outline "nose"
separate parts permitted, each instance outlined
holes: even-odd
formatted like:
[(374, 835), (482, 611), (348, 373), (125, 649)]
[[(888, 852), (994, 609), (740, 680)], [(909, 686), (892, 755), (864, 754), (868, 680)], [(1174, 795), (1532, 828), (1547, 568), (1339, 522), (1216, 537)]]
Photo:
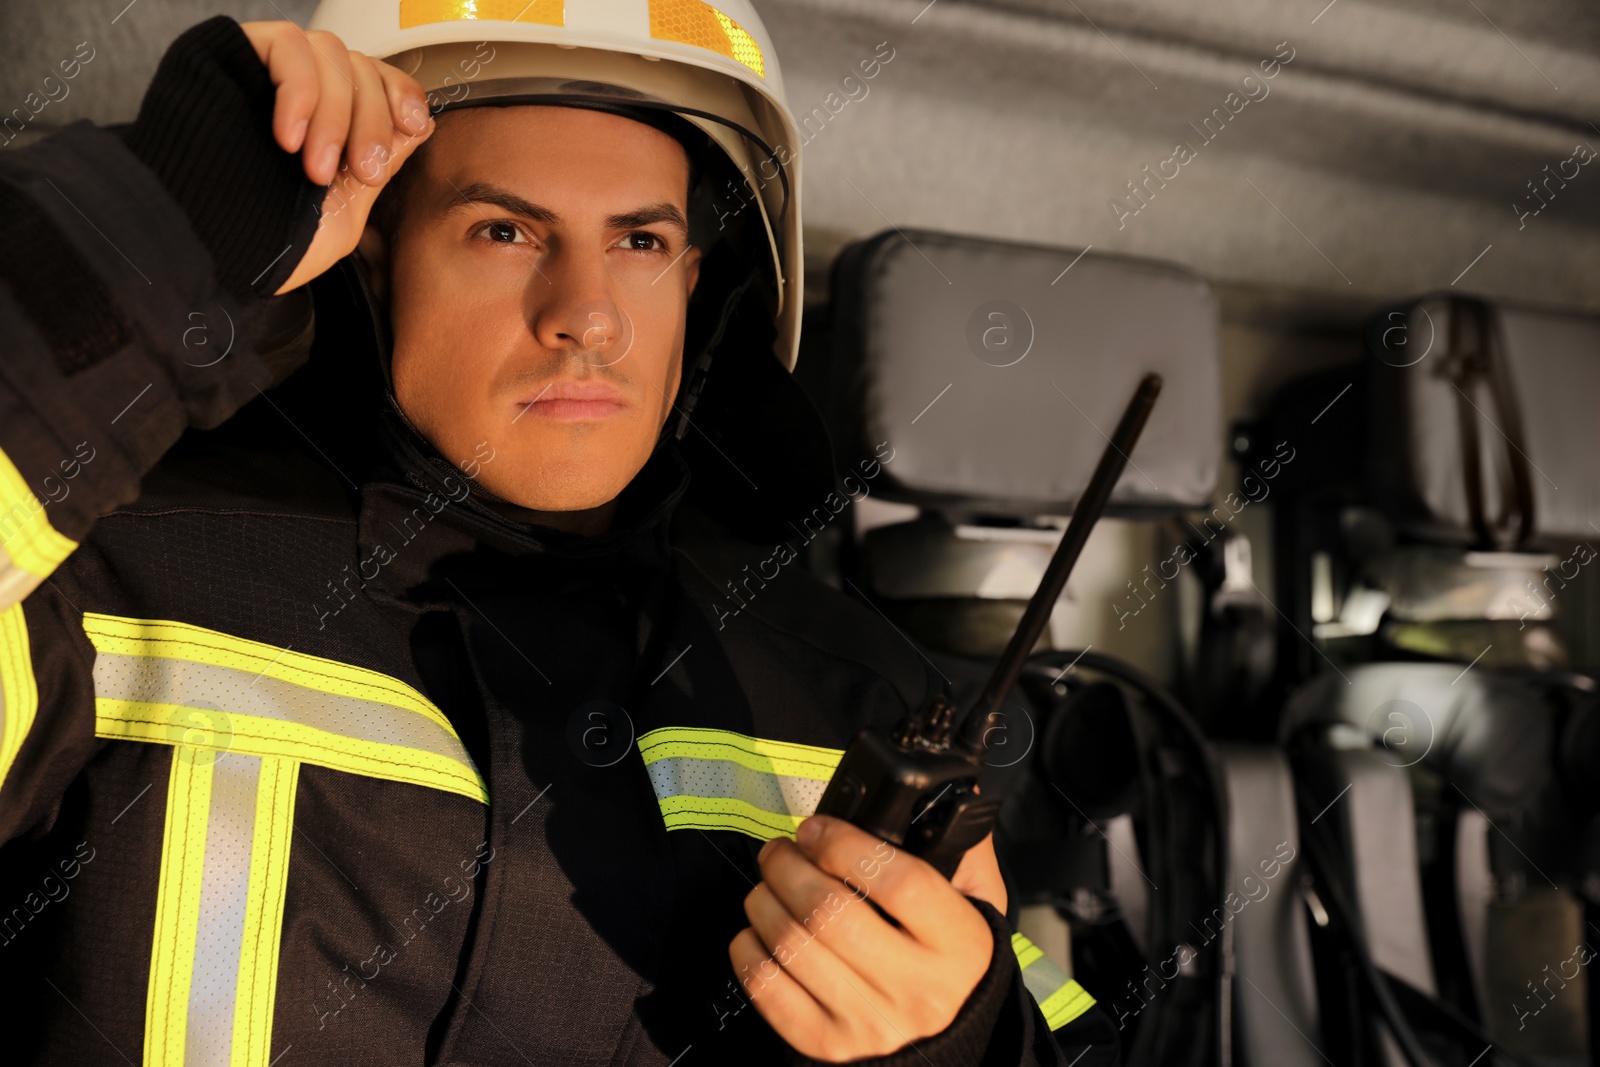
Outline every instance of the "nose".
[(529, 324), (538, 343), (547, 350), (570, 353), (595, 366), (610, 366), (624, 357), (632, 343), (632, 319), (616, 301), (614, 286), (607, 270), (604, 250), (584, 251), (567, 246), (546, 257), (529, 282)]

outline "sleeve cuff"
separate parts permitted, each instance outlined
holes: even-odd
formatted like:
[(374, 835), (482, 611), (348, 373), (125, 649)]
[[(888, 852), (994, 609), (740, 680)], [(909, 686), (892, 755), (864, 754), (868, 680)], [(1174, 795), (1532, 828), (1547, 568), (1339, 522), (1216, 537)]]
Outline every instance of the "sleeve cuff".
[[(851, 1067), (978, 1067), (991, 1063), (1017, 1064), (1026, 1035), (1019, 1033), (998, 1034), (996, 1024), (1002, 1020), (1002, 1009), (1020, 990), (1019, 966), (1012, 945), (1012, 933), (1003, 915), (985, 901), (967, 896), (987, 921), (994, 939), (991, 964), (946, 1030), (910, 1044), (888, 1055), (847, 1061)], [(823, 1067), (827, 1062), (807, 1057), (785, 1044), (786, 1067)], [(1017, 1050), (1015, 1056), (991, 1047), (997, 1044)], [(1017, 1013), (1006, 1013), (1004, 1017), (1008, 1021)]]
[(220, 284), (238, 300), (272, 295), (293, 272), (315, 235), (324, 188), (305, 178), (298, 155), (281, 150), (271, 132), (277, 90), (237, 21), (218, 15), (189, 29), (168, 48), (146, 93), (135, 122), (121, 132), (127, 146), (157, 177), (188, 217), (197, 235), (212, 257)]

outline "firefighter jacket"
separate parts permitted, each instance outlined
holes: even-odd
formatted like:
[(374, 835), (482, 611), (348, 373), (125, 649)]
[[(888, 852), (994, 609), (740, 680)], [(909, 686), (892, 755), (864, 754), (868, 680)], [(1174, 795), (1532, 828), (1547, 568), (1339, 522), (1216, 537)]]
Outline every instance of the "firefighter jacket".
[[(803, 1062), (750, 1006), (726, 956), (766, 839), (795, 832), (859, 728), (891, 722), (928, 695), (930, 661), (877, 612), (806, 573), (800, 553), (849, 504), (832, 493), (791, 507), (792, 535), (760, 544), (734, 534), (677, 442), (662, 446), (624, 492), (613, 529), (588, 538), (528, 523), (474, 491), (473, 475), (498, 459), (488, 443), (457, 469), (407, 427), (378, 373), (383, 335), (354, 271), (334, 271), (307, 290), (269, 299), (297, 257), (269, 261), (278, 244), (302, 248), (315, 224), (310, 189), (266, 134), (272, 89), (235, 23), (219, 18), (184, 36), (166, 58), (135, 127), (115, 133), (81, 123), (0, 159), (0, 739), (0, 953), (9, 1062), (92, 1064), (692, 1064)], [(1108, 1037), (1082, 1037), (1104, 1021), (1088, 995), (981, 903), (996, 938), (992, 965), (950, 1028), (875, 1064), (1064, 1064), (1085, 1045), (1104, 1063)], [(854, 463), (867, 482), (894, 460), (888, 441)], [(227, 190), (205, 188), (185, 172), (208, 154)], [(773, 397), (800, 402), (787, 374), (769, 359)]]

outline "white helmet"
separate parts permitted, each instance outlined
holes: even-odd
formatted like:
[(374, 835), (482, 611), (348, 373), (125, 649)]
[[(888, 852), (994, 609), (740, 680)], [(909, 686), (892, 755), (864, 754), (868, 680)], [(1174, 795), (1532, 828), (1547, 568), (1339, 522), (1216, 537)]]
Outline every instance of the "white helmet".
[(640, 106), (675, 112), (705, 132), (745, 178), (749, 188), (733, 210), (751, 202), (760, 215), (777, 277), (775, 355), (791, 371), (797, 356), (803, 281), (799, 195), (799, 133), (786, 101), (772, 41), (748, 0), (614, 0), (321, 0), (309, 26), (332, 33), (353, 49), (388, 61), (416, 78), (435, 108), (516, 96), (534, 102), (543, 97)]

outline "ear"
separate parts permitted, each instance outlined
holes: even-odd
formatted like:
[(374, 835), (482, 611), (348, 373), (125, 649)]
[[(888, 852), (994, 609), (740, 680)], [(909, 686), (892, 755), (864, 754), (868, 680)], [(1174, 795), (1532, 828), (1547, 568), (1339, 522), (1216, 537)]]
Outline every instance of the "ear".
[(683, 262), (687, 280), (686, 297), (693, 294), (698, 281), (703, 251), (697, 246), (691, 246), (684, 257)]
[(386, 301), (390, 277), (390, 253), (389, 244), (383, 233), (376, 226), (369, 223), (365, 228), (357, 246), (357, 253), (366, 266), (368, 283), (379, 300)]

